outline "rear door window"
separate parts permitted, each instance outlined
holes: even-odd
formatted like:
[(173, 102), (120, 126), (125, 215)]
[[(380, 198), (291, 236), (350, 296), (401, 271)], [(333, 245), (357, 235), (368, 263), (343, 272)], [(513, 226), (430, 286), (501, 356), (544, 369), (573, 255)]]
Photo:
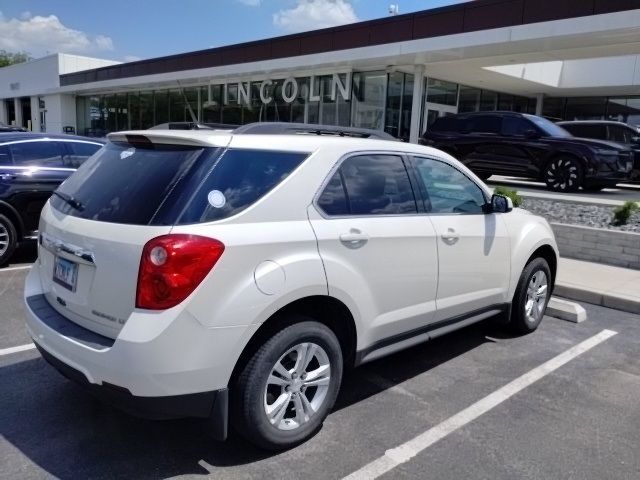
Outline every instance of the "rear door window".
[(63, 167), (62, 157), (63, 153), (63, 149), (60, 142), (50, 141), (31, 141), (27, 142), (21, 142), (10, 144), (10, 148), (13, 159), (13, 163), (18, 166), (32, 167)]
[(469, 117), (466, 129), (471, 133), (500, 134), (502, 129), (502, 118), (495, 115), (478, 115)]
[(584, 138), (607, 140), (607, 133), (605, 125), (593, 124), (564, 124), (560, 126), (566, 129), (574, 136)]
[(633, 131), (625, 127), (616, 125), (609, 125), (609, 140), (616, 142), (619, 142), (624, 144), (628, 144), (632, 143)]
[(89, 159), (70, 177), (59, 187), (59, 191), (71, 196), (83, 205), (81, 209), (75, 209), (57, 196), (51, 198), (52, 206), (62, 212), (77, 217), (106, 222), (140, 225), (159, 225), (170, 224), (176, 215), (160, 215), (162, 208), (166, 203), (169, 209), (175, 209), (170, 197), (178, 191), (176, 187), (183, 181), (192, 168), (203, 155), (205, 149), (188, 147), (156, 145), (152, 148), (140, 148), (125, 144), (108, 143), (103, 149)]
[(63, 160), (66, 167), (73, 168), (77, 168), (88, 158), (99, 150), (102, 146), (97, 144), (82, 142), (64, 142), (67, 148), (67, 152), (65, 155)]
[(12, 162), (10, 152), (8, 147), (6, 146), (0, 146), (0, 166), (3, 166), (12, 165)]
[(522, 137), (526, 136), (527, 132), (532, 130), (536, 132), (536, 127), (532, 123), (525, 119), (521, 117), (512, 116), (508, 116), (504, 118), (502, 125), (502, 133), (507, 136), (517, 136)]
[[(393, 155), (359, 155), (347, 159), (342, 164), (318, 199), (318, 205), (327, 215), (342, 215), (346, 213), (352, 215), (374, 215), (407, 214), (418, 213), (414, 193), (402, 157)], [(340, 185), (345, 189), (341, 192)]]

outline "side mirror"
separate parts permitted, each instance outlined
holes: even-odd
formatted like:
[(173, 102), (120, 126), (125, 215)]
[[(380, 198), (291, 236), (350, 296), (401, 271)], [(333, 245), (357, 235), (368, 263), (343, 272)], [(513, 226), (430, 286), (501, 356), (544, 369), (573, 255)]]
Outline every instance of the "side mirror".
[(540, 135), (538, 131), (534, 129), (529, 129), (525, 131), (525, 137), (528, 139), (536, 139), (540, 138)]
[(494, 194), (491, 199), (490, 209), (490, 213), (507, 213), (513, 210), (513, 203), (511, 199), (505, 196), (497, 194)]

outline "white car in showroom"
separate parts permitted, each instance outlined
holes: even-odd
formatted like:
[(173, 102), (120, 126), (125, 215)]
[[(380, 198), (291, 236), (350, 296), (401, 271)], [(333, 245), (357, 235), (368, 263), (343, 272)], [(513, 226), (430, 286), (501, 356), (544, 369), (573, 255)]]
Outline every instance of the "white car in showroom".
[(500, 317), (520, 334), (534, 331), (541, 321), (554, 284), (559, 252), (547, 221), (511, 205), (511, 200), (492, 193), (475, 175), (450, 156), (432, 148), (393, 141), (383, 133), (344, 128), (281, 124), (253, 124), (230, 131), (149, 130), (109, 134), (109, 143), (60, 186), (41, 214), (38, 258), (26, 279), (25, 296), (28, 330), (43, 357), (64, 374), (123, 410), (151, 418), (200, 417), (208, 420), (215, 438), (226, 439), (228, 426), (260, 447), (273, 450), (291, 447), (313, 435), (334, 405), (344, 370), (491, 317)]

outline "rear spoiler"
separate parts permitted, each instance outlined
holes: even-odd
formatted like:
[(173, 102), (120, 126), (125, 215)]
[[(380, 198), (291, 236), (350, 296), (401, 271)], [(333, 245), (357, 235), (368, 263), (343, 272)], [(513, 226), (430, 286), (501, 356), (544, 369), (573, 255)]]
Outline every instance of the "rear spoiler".
[(230, 132), (206, 130), (206, 135), (201, 131), (191, 135), (189, 131), (181, 130), (170, 131), (168, 130), (142, 130), (140, 131), (128, 131), (111, 133), (107, 135), (108, 140), (112, 142), (119, 142), (148, 147), (154, 144), (167, 145), (176, 145), (202, 147), (220, 147), (227, 146), (231, 138)]

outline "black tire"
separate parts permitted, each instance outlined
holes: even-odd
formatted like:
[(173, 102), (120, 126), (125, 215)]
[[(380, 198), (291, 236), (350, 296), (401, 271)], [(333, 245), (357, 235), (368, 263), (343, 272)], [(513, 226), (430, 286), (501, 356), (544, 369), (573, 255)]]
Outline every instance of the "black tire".
[[(545, 259), (539, 257), (534, 259), (526, 265), (519, 279), (512, 303), (511, 313), (510, 326), (515, 332), (522, 334), (527, 334), (535, 331), (538, 327), (544, 314), (551, 295), (552, 279), (549, 265)], [(545, 274), (547, 287), (541, 306), (541, 313), (537, 316), (531, 316), (527, 315), (526, 310), (528, 290), (534, 276), (541, 273)], [(536, 303), (540, 307), (540, 302)], [(534, 309), (536, 305), (534, 301)]]
[(546, 166), (543, 173), (543, 179), (548, 189), (553, 191), (564, 192), (574, 192), (578, 191), (583, 182), (583, 170), (581, 165), (577, 159), (567, 156), (553, 158)]
[[(231, 425), (237, 433), (251, 443), (261, 448), (274, 451), (290, 448), (301, 443), (313, 435), (320, 427), (335, 403), (342, 379), (343, 361), (340, 344), (334, 333), (327, 327), (307, 317), (296, 315), (289, 319), (293, 324), (281, 330), (263, 343), (246, 364), (232, 388), (231, 417)], [(305, 342), (311, 342), (321, 347), (327, 355), (330, 367), (329, 383), (324, 399), (315, 412), (306, 422), (290, 430), (282, 430), (270, 422), (264, 409), (270, 394), (267, 381), (276, 363), (293, 347)], [(286, 416), (294, 414), (290, 409), (296, 406), (287, 402), (287, 413), (282, 421), (290, 421)], [(310, 386), (311, 402), (319, 392), (319, 387), (314, 391)], [(279, 393), (270, 398), (274, 398), (283, 393)]]
[(0, 214), (0, 267), (6, 264), (18, 245), (18, 238), (16, 229), (12, 222), (4, 215)]

